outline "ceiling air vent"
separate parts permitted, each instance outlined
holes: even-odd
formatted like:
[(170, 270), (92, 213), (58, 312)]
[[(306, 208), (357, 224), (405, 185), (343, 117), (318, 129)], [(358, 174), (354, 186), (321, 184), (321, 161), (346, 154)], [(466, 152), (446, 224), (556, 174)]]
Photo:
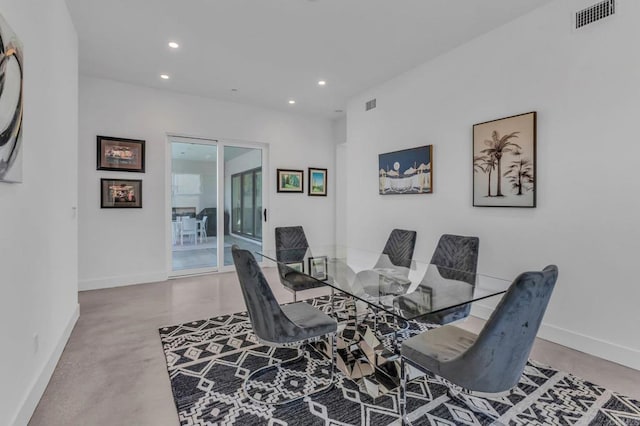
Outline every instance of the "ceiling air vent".
[(577, 12), (576, 13), (575, 28), (578, 29), (612, 15), (615, 14), (615, 0), (605, 0)]
[(366, 111), (368, 111), (372, 109), (376, 108), (376, 99), (372, 99), (372, 100), (366, 102), (365, 109), (366, 107)]

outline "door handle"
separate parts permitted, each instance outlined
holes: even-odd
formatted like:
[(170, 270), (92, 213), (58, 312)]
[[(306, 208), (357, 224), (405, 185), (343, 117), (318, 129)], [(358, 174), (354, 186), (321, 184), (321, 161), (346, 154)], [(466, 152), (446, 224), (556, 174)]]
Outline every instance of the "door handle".
[(264, 209), (263, 213), (264, 217), (264, 220), (266, 223), (267, 219), (267, 209)]

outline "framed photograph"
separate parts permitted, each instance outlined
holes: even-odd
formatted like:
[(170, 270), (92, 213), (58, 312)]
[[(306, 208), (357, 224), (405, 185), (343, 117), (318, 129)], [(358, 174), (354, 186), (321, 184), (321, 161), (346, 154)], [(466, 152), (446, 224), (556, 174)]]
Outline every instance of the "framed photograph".
[(473, 206), (482, 207), (536, 207), (536, 151), (537, 115), (535, 111), (523, 114), (517, 115), (474, 125), (473, 130)]
[(317, 168), (308, 168), (308, 196), (327, 196), (327, 169)]
[(103, 179), (101, 181), (101, 208), (142, 208), (142, 180), (110, 179)]
[(309, 267), (309, 274), (314, 278), (323, 281), (327, 280), (328, 277), (327, 272), (328, 258), (325, 256), (321, 256), (317, 257), (311, 257), (308, 259)]
[(304, 174), (302, 170), (293, 170), (277, 169), (277, 184), (278, 182), (277, 192), (284, 192), (303, 193), (303, 180)]
[(144, 173), (145, 169), (145, 140), (126, 139), (102, 136), (97, 136), (97, 170), (136, 172)]
[(415, 148), (381, 154), (379, 156), (379, 195), (385, 195), (408, 194), (427, 194), (433, 192), (433, 145), (428, 145)]
[(286, 263), (286, 267), (289, 268), (294, 271), (304, 274), (304, 262), (289, 262), (291, 263)]

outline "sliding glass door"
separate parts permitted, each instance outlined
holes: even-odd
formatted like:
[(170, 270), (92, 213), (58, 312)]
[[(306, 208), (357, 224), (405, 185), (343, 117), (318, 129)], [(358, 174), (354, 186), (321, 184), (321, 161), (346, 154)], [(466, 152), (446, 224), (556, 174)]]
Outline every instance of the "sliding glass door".
[(171, 276), (226, 270), (232, 265), (231, 248), (234, 244), (254, 252), (259, 251), (262, 246), (263, 223), (266, 219), (263, 198), (263, 163), (266, 149), (261, 146), (244, 146), (240, 143), (225, 143), (221, 141), (178, 137), (169, 137), (171, 157), (171, 189), (170, 206)]

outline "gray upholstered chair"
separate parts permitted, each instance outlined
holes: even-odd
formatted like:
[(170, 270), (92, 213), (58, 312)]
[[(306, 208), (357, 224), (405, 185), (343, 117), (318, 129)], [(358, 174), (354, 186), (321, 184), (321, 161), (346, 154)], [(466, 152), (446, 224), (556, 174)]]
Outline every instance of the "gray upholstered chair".
[[(430, 262), (438, 267), (438, 271), (443, 278), (465, 282), (475, 286), (475, 275), (477, 271), (479, 241), (478, 237), (473, 237), (444, 234), (440, 238)], [(471, 305), (467, 304), (436, 313), (423, 318), (427, 322), (443, 325), (465, 318), (469, 315)], [(411, 304), (419, 304), (423, 298), (422, 293), (428, 293), (432, 290), (428, 287), (427, 274), (413, 293), (398, 297), (394, 300), (394, 304), (400, 310), (411, 310)]]
[(375, 270), (387, 269), (392, 270), (394, 275), (400, 278), (407, 278), (412, 264), (413, 257), (417, 234), (416, 231), (397, 229), (393, 229), (388, 238), (381, 254), (374, 266), (373, 271), (362, 271), (358, 274), (357, 278), (363, 282), (365, 292), (370, 295), (376, 297), (380, 295), (397, 295), (406, 293), (411, 282), (407, 279), (379, 281), (379, 274)]
[(318, 340), (324, 336), (331, 336), (332, 346), (331, 374), (327, 385), (310, 393), (291, 398), (285, 398), (269, 404), (277, 405), (291, 402), (310, 395), (329, 389), (333, 384), (336, 362), (336, 344), (337, 322), (333, 319), (318, 309), (304, 302), (293, 303), (282, 306), (278, 304), (268, 283), (254, 257), (249, 251), (240, 249), (235, 244), (232, 248), (232, 255), (250, 320), (255, 334), (261, 343), (271, 346), (283, 347), (290, 346), (298, 346), (298, 356), (280, 363), (263, 367), (251, 373), (243, 382), (243, 388), (248, 397), (254, 401), (260, 403), (267, 404), (268, 402), (254, 398), (247, 389), (248, 384), (268, 370), (279, 369), (300, 360), (304, 356), (300, 346)]
[[(407, 339), (401, 346), (401, 377), (400, 404), (402, 420), (406, 421), (406, 363), (421, 370), (425, 370), (441, 377), (451, 384), (450, 395), (458, 398), (461, 393), (487, 397), (508, 394), (517, 384), (522, 374), (553, 290), (557, 280), (558, 270), (555, 265), (550, 265), (540, 272), (524, 272), (515, 279), (486, 323), (479, 336), (451, 325), (441, 327)], [(477, 406), (471, 407), (475, 411), (479, 411)], [(481, 411), (490, 416), (489, 412)]]
[[(309, 246), (302, 226), (293, 226), (289, 227), (279, 227), (275, 228), (275, 238), (276, 254), (278, 262), (294, 263), (303, 262)], [(278, 268), (280, 280), (283, 285), (293, 293), (294, 303), (297, 299), (297, 292), (310, 289), (325, 286), (319, 281), (299, 272), (294, 269), (278, 263)]]

